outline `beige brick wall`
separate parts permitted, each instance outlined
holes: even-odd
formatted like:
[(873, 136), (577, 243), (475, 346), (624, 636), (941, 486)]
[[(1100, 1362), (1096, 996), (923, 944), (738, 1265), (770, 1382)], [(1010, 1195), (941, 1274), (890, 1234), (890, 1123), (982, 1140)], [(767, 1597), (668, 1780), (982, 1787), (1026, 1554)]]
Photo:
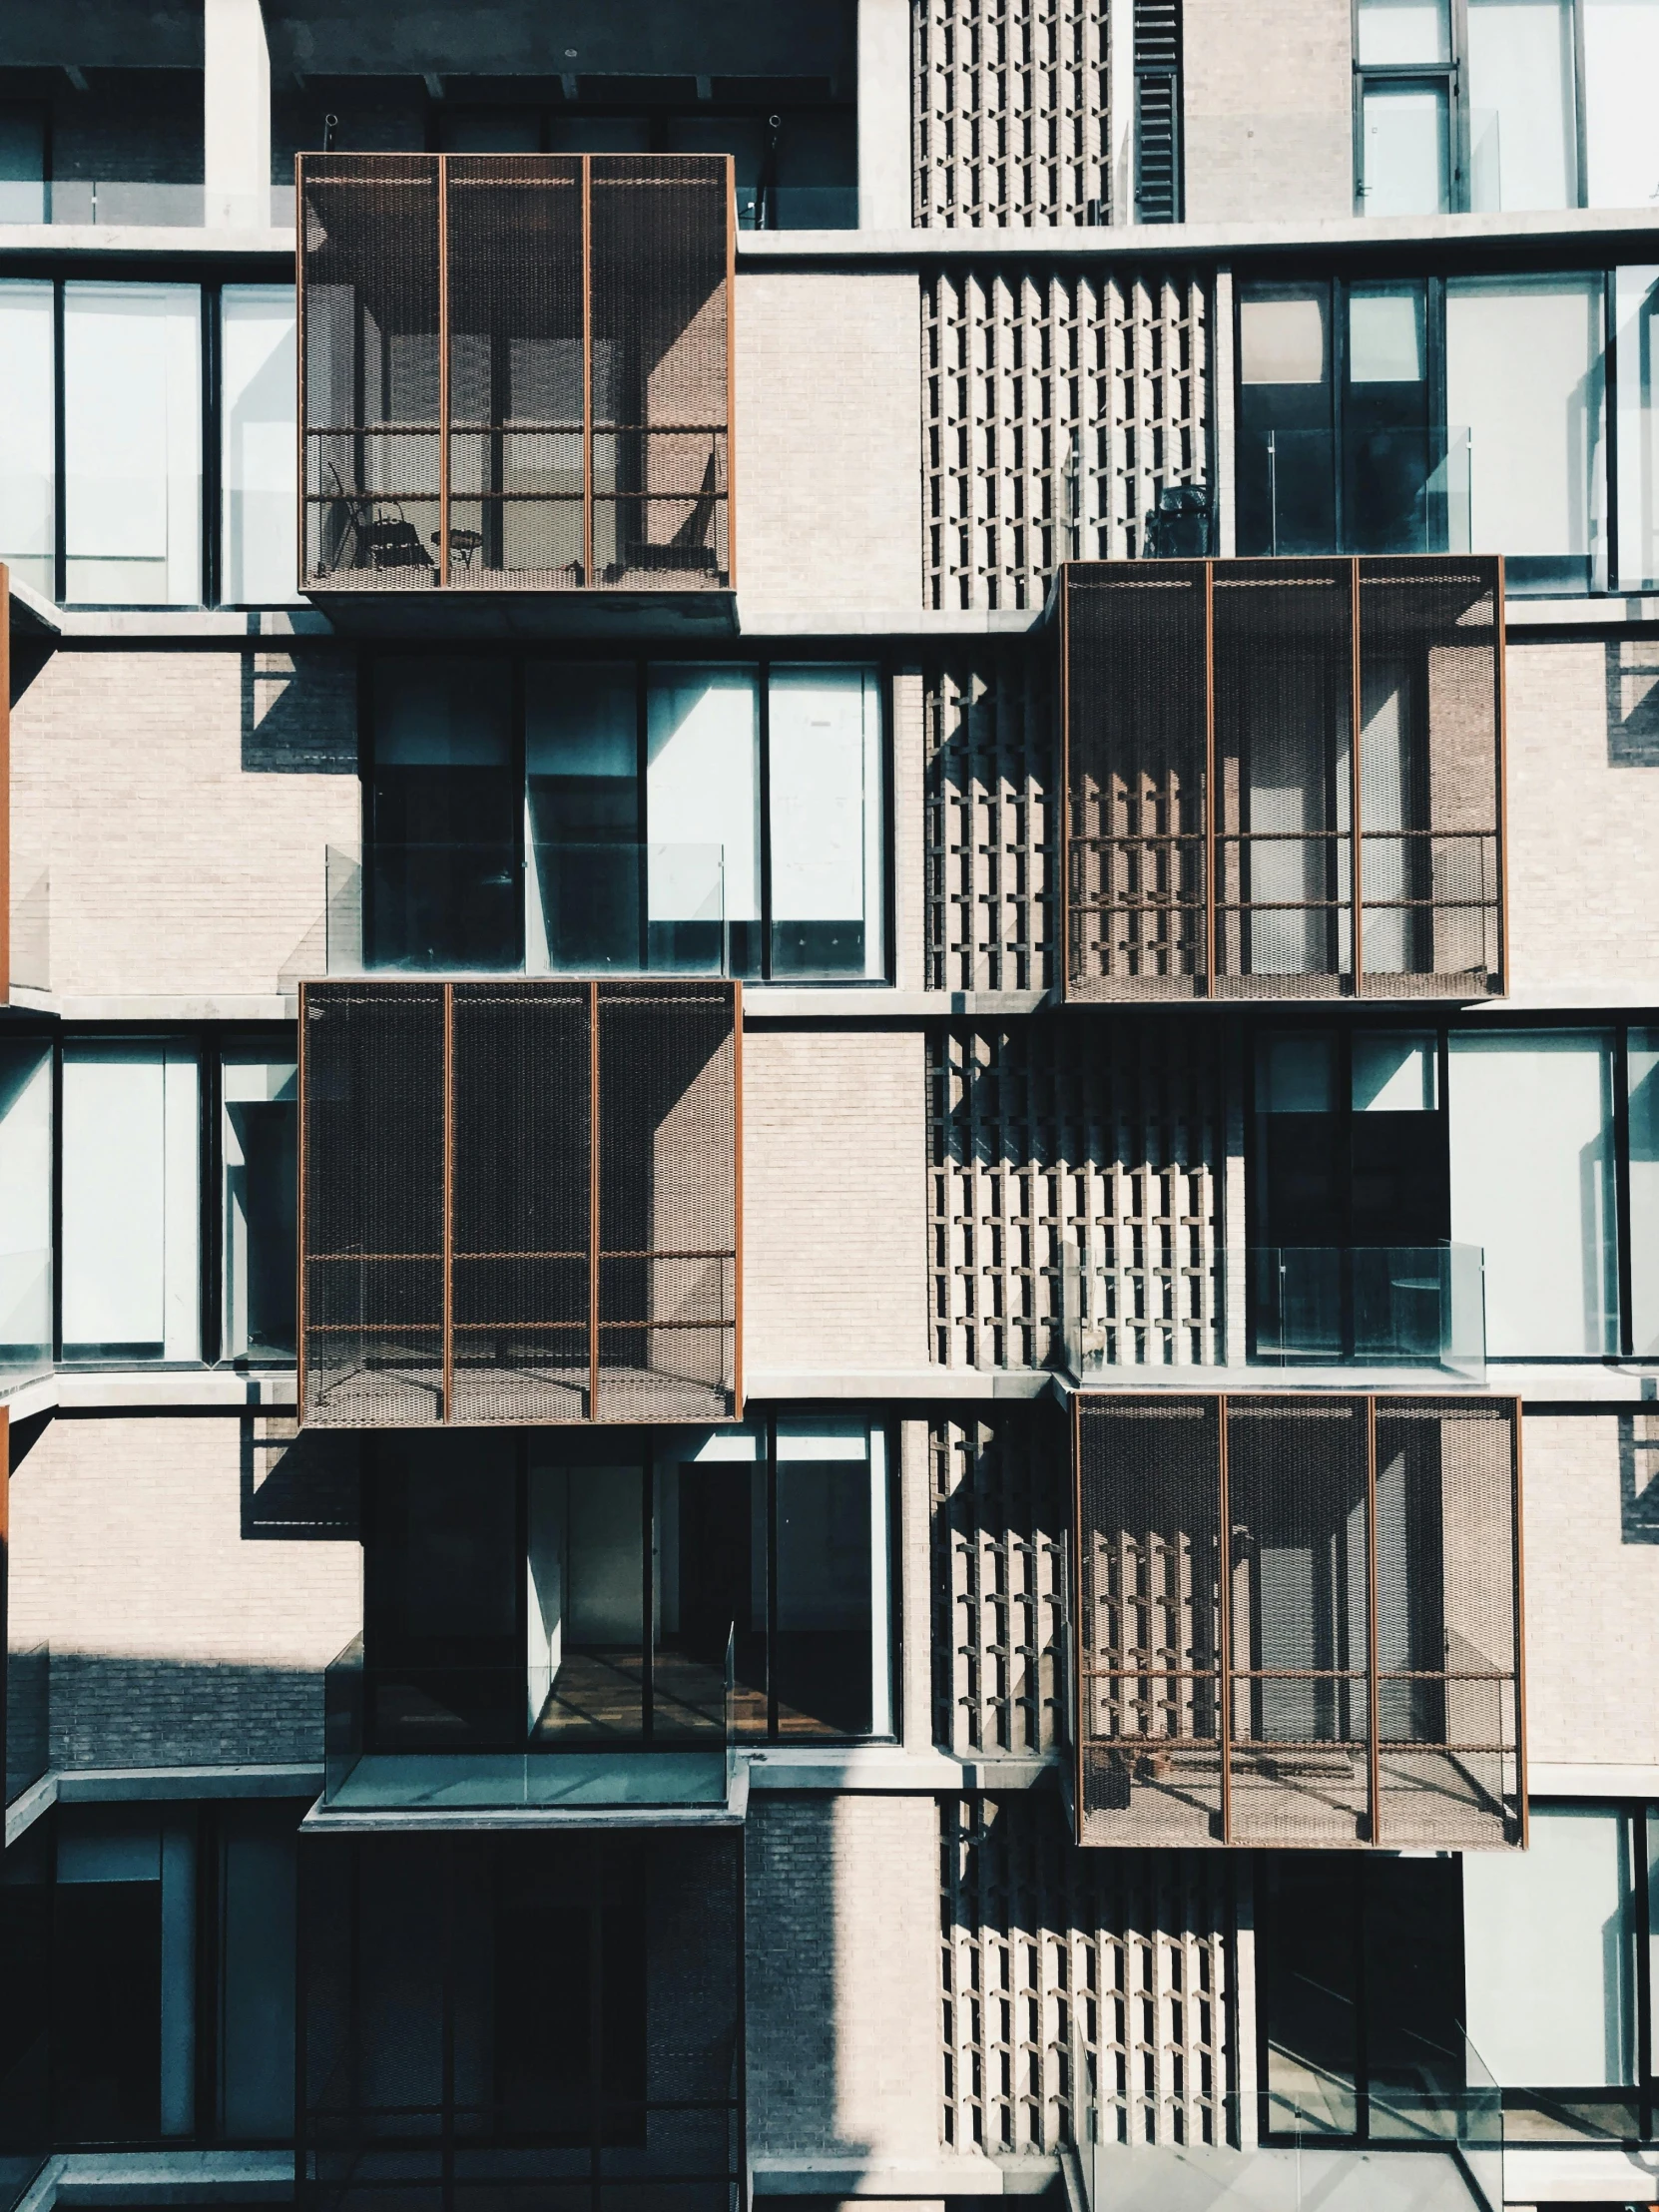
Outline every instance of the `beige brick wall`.
[(1640, 1496), (1625, 1494), (1649, 1472), (1642, 1453), (1632, 1454), (1626, 1415), (1534, 1415), (1524, 1418), (1525, 1621), (1530, 1760), (1534, 1762), (1650, 1764), (1659, 1760), (1659, 1519), (1645, 1529)]
[(822, 613), (826, 628), (867, 610), (919, 609), (922, 604), (919, 283), (913, 274), (819, 272), (741, 273), (736, 290), (736, 576), (747, 628), (769, 614)]
[(1523, 990), (1570, 984), (1659, 987), (1659, 900), (1653, 895), (1652, 856), (1659, 838), (1659, 762), (1644, 762), (1641, 747), (1623, 741), (1623, 727), (1610, 705), (1620, 692), (1619, 648), (1600, 641), (1535, 643), (1510, 641), (1507, 654), (1509, 915), (1512, 987)]
[(752, 1387), (763, 1372), (813, 1373), (917, 1370), (926, 1363), (925, 1070), (920, 1032), (836, 1031), (750, 1027), (744, 1037), (745, 1372)]
[(59, 994), (273, 993), (290, 963), (320, 972), (325, 845), (359, 842), (353, 662), (337, 649), (280, 653), (195, 650), (101, 651), (62, 649), (50, 659), (14, 708), (12, 732), (12, 843), (14, 898), (29, 902), (43, 871), (50, 884), (49, 988)]
[(1350, 0), (1269, 0), (1247, 8), (1235, 0), (1184, 0), (1184, 130), (1187, 220), (1194, 222), (1254, 222), (1313, 217), (1348, 217), (1354, 213), (1352, 34)]
[(751, 1800), (746, 1837), (748, 2085), (751, 2155), (845, 2152), (900, 2162), (938, 2161), (942, 2094), (938, 1941), (938, 1809), (933, 1799), (879, 1796), (811, 1798), (756, 1793)]
[(269, 1464), (239, 1417), (57, 1417), (46, 1426), (11, 1478), (10, 1638), (15, 1649), (51, 1643), (54, 1759), (57, 1764), (106, 1766), (320, 1758), (322, 1669), (361, 1627), (360, 1547), (353, 1541), (297, 1540), (251, 1532), (260, 1525), (252, 1494)]

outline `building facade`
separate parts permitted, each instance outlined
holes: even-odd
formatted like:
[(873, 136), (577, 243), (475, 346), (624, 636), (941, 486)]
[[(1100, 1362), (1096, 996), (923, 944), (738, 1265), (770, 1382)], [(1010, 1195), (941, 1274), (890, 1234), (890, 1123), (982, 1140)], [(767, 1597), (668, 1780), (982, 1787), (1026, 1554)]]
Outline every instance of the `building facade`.
[(1659, 924), (1642, 853), (1659, 826), (1658, 0), (813, 0), (390, 10), (343, 0), (162, 0), (143, 11), (13, 0), (0, 25), (0, 540), (8, 663), (0, 1086), (6, 1824), (0, 1903), (0, 2187), (4, 2205), (287, 2202), (330, 2212), (735, 2212), (756, 2200), (1063, 2198), (1068, 2208), (1653, 2202), (1659, 1838)]

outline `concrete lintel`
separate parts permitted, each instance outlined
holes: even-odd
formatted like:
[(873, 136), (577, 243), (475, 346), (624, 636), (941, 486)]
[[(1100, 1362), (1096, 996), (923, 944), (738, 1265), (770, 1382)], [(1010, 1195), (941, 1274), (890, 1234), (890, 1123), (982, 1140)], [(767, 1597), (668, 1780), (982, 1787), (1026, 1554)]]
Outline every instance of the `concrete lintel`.
[(335, 634), (332, 623), (319, 610), (297, 605), (290, 608), (243, 609), (163, 608), (104, 609), (52, 607), (61, 640), (73, 644), (143, 644), (186, 641), (205, 646), (240, 648), (250, 640), (284, 641), (298, 637), (330, 638)]
[(68, 257), (103, 259), (135, 256), (178, 260), (231, 257), (286, 265), (259, 272), (277, 278), (291, 275), (295, 249), (294, 228), (247, 227), (216, 229), (195, 226), (46, 224), (0, 224), (0, 257), (59, 261)]
[(1529, 1757), (1526, 1767), (1529, 1798), (1622, 1799), (1659, 1799), (1659, 1764), (1618, 1765), (1581, 1762), (1536, 1761)]
[(71, 1022), (265, 1022), (293, 1021), (297, 1010), (296, 993), (63, 994), (13, 987), (12, 1004)]
[(1042, 1395), (1055, 1379), (1043, 1371), (957, 1371), (931, 1368), (916, 1370), (890, 1371), (857, 1370), (842, 1373), (751, 1372), (745, 1377), (747, 1400), (872, 1399), (929, 1402), (993, 1399), (1028, 1399)]
[(1024, 635), (1041, 625), (1042, 608), (1003, 610), (931, 610), (914, 603), (883, 607), (859, 606), (775, 609), (740, 591), (741, 632), (747, 641), (759, 643), (772, 639), (836, 637), (849, 638), (930, 640), (947, 637), (1007, 637)]
[(756, 2157), (750, 2161), (754, 2195), (925, 2199), (1004, 2194), (1004, 2174), (991, 2160), (966, 2156), (923, 2162), (883, 2161), (850, 2153), (842, 2155), (777, 2155)]
[(907, 1752), (897, 1747), (872, 1746), (848, 1748), (828, 1746), (768, 1749), (747, 1754), (746, 1762), (752, 1791), (817, 1791), (837, 1794), (860, 1793), (931, 1794), (968, 1788), (962, 1763), (944, 1754)]
[(169, 2151), (128, 2153), (108, 2152), (69, 2153), (51, 2162), (56, 2170), (51, 2195), (42, 2201), (41, 2212), (52, 2202), (68, 2205), (109, 2204), (164, 2205), (284, 2202), (292, 2197), (294, 2165), (292, 2151)]
[(170, 1802), (238, 1799), (314, 1798), (324, 1785), (321, 1765), (274, 1763), (218, 1766), (186, 1766), (146, 1769), (86, 1769), (61, 1771), (49, 1778), (55, 1785), (58, 1803)]
[(54, 1402), (59, 1412), (94, 1412), (132, 1410), (181, 1410), (248, 1411), (292, 1409), (295, 1401), (295, 1371), (256, 1375), (202, 1369), (149, 1372), (136, 1370), (90, 1373), (64, 1369), (54, 1380)]
[(775, 1021), (916, 1018), (934, 1019), (965, 1016), (998, 1019), (1030, 1015), (1049, 1002), (1050, 994), (1043, 991), (1006, 992), (906, 991), (879, 985), (862, 988), (768, 984), (744, 985), (744, 1014), (746, 1025)]

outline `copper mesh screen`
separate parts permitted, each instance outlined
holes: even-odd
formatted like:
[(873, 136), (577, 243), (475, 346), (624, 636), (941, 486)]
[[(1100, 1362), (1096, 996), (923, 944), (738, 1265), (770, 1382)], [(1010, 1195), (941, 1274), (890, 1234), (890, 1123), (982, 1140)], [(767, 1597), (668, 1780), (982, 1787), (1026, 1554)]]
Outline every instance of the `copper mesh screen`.
[[(1079, 1842), (1466, 1849), (1518, 1843), (1523, 1827), (1517, 1552), (1517, 1404), (1497, 1399), (1315, 1395), (1135, 1396), (1099, 1393), (1078, 1399), (1077, 1833)], [(1224, 1520), (1231, 1554), (1224, 1592), (1218, 1554)], [(1224, 1621), (1229, 1695), (1217, 1695)]]
[(591, 159), (591, 267), (594, 558), (597, 581), (630, 589), (722, 587), (730, 583), (728, 407), (729, 315), (727, 257), (729, 166), (725, 157), (689, 156), (596, 156)]
[(1392, 994), (1480, 994), (1501, 989), (1500, 772), (1498, 705), (1498, 562), (1465, 558), (1449, 563), (1424, 559), (1381, 561), (1361, 566), (1361, 845), (1362, 957), (1364, 972)]
[(1479, 1848), (1516, 1840), (1519, 1828), (1515, 1497), (1516, 1410), (1509, 1402), (1379, 1401), (1377, 1420), (1378, 1634), (1382, 1841), (1394, 1847)]
[(580, 983), (524, 983), (505, 988), (480, 983), (453, 985), (452, 1419), (473, 1422), (541, 1422), (584, 1418), (589, 1408), (589, 1238), (590, 1052), (588, 989)]
[(1068, 809), (1067, 895), (1067, 992), (1073, 997), (1182, 997), (1202, 988), (1206, 967), (1206, 575), (1203, 563), (1101, 564), (1068, 571), (1066, 705)]
[(1091, 1844), (1202, 1843), (1221, 1835), (1219, 1572), (1221, 1485), (1219, 1402), (1205, 1397), (1115, 1397), (1079, 1403), (1078, 1840)]
[(304, 1421), (337, 1426), (409, 1426), (437, 1420), (442, 1412), (443, 1241), (443, 1001), (440, 987), (312, 984), (303, 993), (302, 1353)]
[(449, 381), (449, 584), (458, 587), (566, 589), (584, 583), (584, 347), (582, 163), (578, 157), (452, 156), (446, 162)]
[(735, 1413), (737, 1257), (736, 1185), (735, 1000), (732, 986), (618, 982), (598, 985), (599, 1133), (599, 1415), (606, 1420), (723, 1419)]
[(302, 160), (299, 187), (299, 280), (303, 319), (300, 397), (302, 456), (301, 584), (362, 589), (428, 587), (436, 581), (440, 472), (439, 400), (438, 160), (431, 156), (315, 155)]
[(1261, 1844), (1356, 1843), (1368, 1833), (1370, 1783), (1368, 1709), (1368, 1436), (1365, 1398), (1252, 1397), (1228, 1401), (1229, 1500), (1232, 1527), (1231, 1636), (1232, 1835), (1235, 1842)]

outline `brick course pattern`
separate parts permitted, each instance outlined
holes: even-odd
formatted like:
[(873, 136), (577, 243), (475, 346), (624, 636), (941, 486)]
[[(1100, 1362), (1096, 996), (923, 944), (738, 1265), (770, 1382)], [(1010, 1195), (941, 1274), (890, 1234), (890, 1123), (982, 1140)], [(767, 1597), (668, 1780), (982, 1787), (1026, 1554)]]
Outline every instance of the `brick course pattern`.
[(804, 1030), (751, 1026), (744, 1039), (744, 1358), (746, 1374), (915, 1370), (926, 1364), (925, 1161), (925, 1053), (920, 1031)]
[(1096, 0), (919, 0), (913, 11), (914, 222), (921, 228), (1038, 227), (1085, 222), (1090, 203), (1110, 196), (1108, 10)]
[(51, 1644), (52, 1760), (59, 1767), (320, 1761), (323, 1669), (361, 1626), (360, 1550), (353, 1541), (271, 1540), (260, 1530), (259, 1495), (272, 1461), (248, 1417), (58, 1417), (49, 1422), (11, 1481), (10, 1635), (15, 1647)]
[(49, 660), (12, 710), (12, 869), (23, 980), (61, 994), (276, 993), (285, 974), (322, 971), (325, 847), (360, 841), (360, 800), (356, 773), (354, 660), (336, 649), (283, 653), (209, 650), (91, 651), (62, 648)]
[(945, 1803), (942, 1820), (941, 1949), (945, 2078), (944, 2133), (948, 2145), (995, 2154), (1051, 2153), (1064, 2143), (1091, 2140), (1085, 2110), (1094, 2107), (1093, 2140), (1137, 2145), (1227, 2142), (1228, 2093), (1236, 2088), (1232, 1987), (1235, 1950), (1231, 1861), (1219, 1854), (1077, 1850), (1069, 1841), (1060, 1807), (1046, 1792), (1005, 1799), (979, 1795)]
[(735, 570), (743, 607), (767, 615), (813, 613), (827, 630), (863, 628), (870, 610), (909, 610), (919, 606), (920, 520), (903, 489), (921, 476), (917, 277), (907, 273), (749, 272), (740, 275), (736, 289)]
[(1144, 552), (1144, 520), (1163, 487), (1208, 479), (1208, 294), (1199, 277), (1154, 271), (1028, 268), (1012, 262), (936, 272), (922, 285), (926, 604), (937, 609), (1014, 609), (1040, 606), (1058, 561), (1133, 558)]
[(1246, 9), (1233, 0), (1183, 0), (1183, 128), (1187, 222), (1248, 224), (1300, 218), (1344, 218), (1353, 216), (1353, 20), (1349, 0), (1267, 0)]
[(931, 1357), (938, 1366), (979, 1369), (1052, 1367), (1061, 1364), (1061, 1270), (1068, 1245), (1078, 1254), (1084, 1348), (1117, 1367), (1207, 1365), (1222, 1360), (1221, 1188), (1225, 1118), (1220, 1026), (1072, 1009), (1004, 1027), (952, 1023), (931, 1029), (928, 1048), (931, 1311)]

